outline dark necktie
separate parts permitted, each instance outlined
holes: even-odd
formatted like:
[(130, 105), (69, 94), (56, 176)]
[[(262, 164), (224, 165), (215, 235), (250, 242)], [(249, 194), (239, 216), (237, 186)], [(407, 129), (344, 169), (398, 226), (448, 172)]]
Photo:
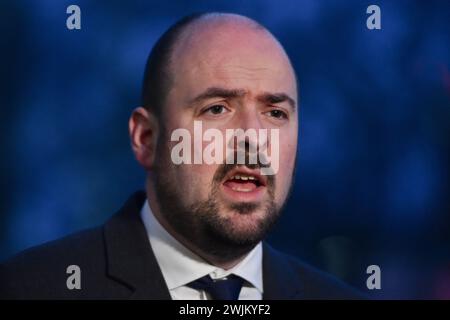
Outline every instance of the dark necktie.
[(214, 300), (238, 300), (239, 295), (244, 281), (243, 279), (235, 275), (231, 275), (224, 279), (213, 280), (209, 275), (207, 275), (186, 285), (194, 289), (207, 291)]

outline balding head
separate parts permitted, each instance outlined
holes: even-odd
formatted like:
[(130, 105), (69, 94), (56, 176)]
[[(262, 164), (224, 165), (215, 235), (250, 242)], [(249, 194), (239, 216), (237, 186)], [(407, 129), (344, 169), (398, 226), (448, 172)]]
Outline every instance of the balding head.
[(287, 56), (282, 47), (273, 35), (265, 28), (257, 22), (247, 17), (235, 14), (225, 13), (202, 13), (185, 17), (174, 24), (161, 36), (153, 48), (148, 58), (144, 78), (142, 90), (142, 105), (158, 117), (162, 112), (170, 91), (174, 84), (177, 73), (181, 73), (192, 68), (192, 60), (202, 61), (207, 64), (216, 57), (218, 52), (236, 52), (238, 47), (242, 49), (253, 46), (262, 51), (276, 52), (279, 56), (274, 58), (284, 62), (295, 78), (294, 72)]

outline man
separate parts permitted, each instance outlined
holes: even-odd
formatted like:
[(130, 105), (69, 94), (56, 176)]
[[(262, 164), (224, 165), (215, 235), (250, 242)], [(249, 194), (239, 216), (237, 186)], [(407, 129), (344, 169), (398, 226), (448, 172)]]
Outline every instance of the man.
[[(208, 13), (185, 18), (173, 26), (159, 39), (148, 59), (143, 87), (143, 105), (133, 111), (129, 121), (131, 144), (137, 160), (147, 172), (146, 191), (133, 195), (119, 212), (102, 227), (79, 233), (24, 252), (1, 266), (1, 295), (11, 298), (200, 299), (248, 299), (357, 298), (354, 292), (338, 281), (271, 248), (263, 240), (280, 213), (290, 191), (296, 158), (298, 126), (298, 97), (295, 73), (283, 48), (265, 28), (246, 17), (230, 14)], [(237, 136), (222, 140), (226, 148), (218, 144), (214, 157), (224, 152), (222, 161), (204, 163), (201, 152), (205, 150), (205, 141), (189, 141), (188, 148), (179, 153), (174, 152), (179, 141), (174, 133), (180, 131), (194, 137), (198, 123), (205, 130), (214, 129), (216, 140), (229, 129), (256, 130), (265, 129), (277, 134), (258, 141), (251, 134), (238, 141)], [(262, 156), (251, 164), (251, 149)], [(244, 152), (244, 163), (237, 162), (238, 152)], [(262, 168), (273, 168), (272, 172), (262, 174)], [(177, 156), (185, 160), (197, 160), (180, 162)]]

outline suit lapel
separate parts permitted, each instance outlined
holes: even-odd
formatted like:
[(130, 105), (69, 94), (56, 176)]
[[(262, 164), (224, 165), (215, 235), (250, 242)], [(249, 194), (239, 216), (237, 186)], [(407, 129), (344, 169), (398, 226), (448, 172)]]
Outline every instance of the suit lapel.
[(112, 278), (130, 288), (132, 292), (130, 298), (137, 299), (171, 299), (169, 292), (158, 264), (152, 250), (143, 224), (140, 218), (139, 212), (146, 198), (145, 192), (136, 192), (125, 204), (120, 211), (107, 222), (104, 227), (104, 238), (106, 247), (108, 275)]
[(268, 245), (267, 243), (263, 243), (263, 284), (264, 288), (263, 299), (268, 300), (297, 299), (301, 299), (301, 284), (296, 273), (294, 271), (288, 262), (286, 257)]

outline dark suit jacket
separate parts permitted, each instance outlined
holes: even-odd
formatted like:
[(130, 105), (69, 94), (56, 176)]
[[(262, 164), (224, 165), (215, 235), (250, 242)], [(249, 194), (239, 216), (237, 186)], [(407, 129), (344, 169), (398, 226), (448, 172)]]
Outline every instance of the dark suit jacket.
[[(145, 228), (139, 214), (145, 199), (145, 192), (138, 192), (131, 197), (122, 208), (103, 226), (78, 233), (25, 251), (0, 265), (0, 298), (7, 299), (171, 299), (169, 292), (150, 245)], [(300, 262), (294, 258), (280, 253), (264, 243), (263, 248), (263, 271), (264, 299), (352, 299), (360, 297), (355, 291), (334, 278)], [(68, 290), (66, 283), (68, 276), (66, 270), (69, 265), (78, 265), (81, 270), (81, 289)]]

